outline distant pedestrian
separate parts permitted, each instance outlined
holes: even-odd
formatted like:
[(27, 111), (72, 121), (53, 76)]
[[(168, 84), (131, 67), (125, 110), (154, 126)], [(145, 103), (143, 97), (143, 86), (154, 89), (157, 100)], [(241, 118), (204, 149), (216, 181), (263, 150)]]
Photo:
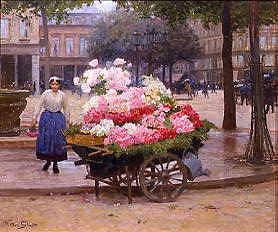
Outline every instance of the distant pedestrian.
[(202, 92), (205, 98), (209, 98), (208, 91), (208, 84), (205, 82), (204, 82), (202, 90)]
[[(53, 161), (53, 173), (59, 173), (58, 164), (59, 161), (67, 160), (66, 140), (63, 131), (69, 123), (69, 114), (67, 100), (65, 95), (60, 89), (61, 82), (59, 78), (55, 77), (51, 77), (49, 81), (50, 89), (46, 90), (42, 95), (40, 99), (40, 103), (35, 111), (32, 122), (32, 126), (36, 126), (37, 119), (42, 109), (44, 109), (40, 117), (39, 124), (39, 133), (36, 144), (36, 155), (38, 159), (44, 160), (48, 161), (44, 165), (42, 170), (47, 171)], [(61, 112), (62, 108), (64, 113)]]
[(186, 81), (185, 83), (185, 87), (184, 87), (186, 92), (187, 92), (188, 97), (191, 99), (193, 99), (192, 93), (192, 89), (190, 85), (189, 81)]
[(216, 93), (216, 85), (217, 84), (213, 83), (211, 85), (211, 93)]
[(244, 100), (246, 101), (246, 105), (250, 105), (249, 104), (251, 100), (251, 86), (250, 86), (246, 83), (245, 83), (238, 89), (240, 90), (241, 104), (242, 105), (244, 104)]
[(268, 83), (264, 88), (264, 97), (265, 111), (266, 115), (270, 110), (271, 108), (271, 112), (274, 113), (274, 109), (275, 95), (275, 90), (273, 86), (272, 87), (271, 83)]

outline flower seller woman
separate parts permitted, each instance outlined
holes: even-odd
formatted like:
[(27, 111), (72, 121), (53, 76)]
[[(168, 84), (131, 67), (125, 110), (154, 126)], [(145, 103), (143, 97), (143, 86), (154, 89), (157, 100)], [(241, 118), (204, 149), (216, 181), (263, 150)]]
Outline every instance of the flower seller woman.
[[(49, 83), (50, 89), (46, 90), (42, 95), (40, 99), (40, 102), (36, 110), (33, 118), (32, 125), (36, 125), (39, 114), (44, 109), (40, 117), (39, 124), (39, 133), (36, 144), (36, 154), (37, 158), (46, 161), (42, 169), (43, 171), (47, 171), (53, 161), (53, 171), (55, 174), (59, 173), (58, 162), (60, 161), (67, 160), (66, 140), (63, 131), (69, 123), (69, 114), (67, 101), (66, 96), (60, 89), (61, 82), (60, 78), (54, 76), (50, 78)], [(60, 111), (63, 110), (63, 113)]]

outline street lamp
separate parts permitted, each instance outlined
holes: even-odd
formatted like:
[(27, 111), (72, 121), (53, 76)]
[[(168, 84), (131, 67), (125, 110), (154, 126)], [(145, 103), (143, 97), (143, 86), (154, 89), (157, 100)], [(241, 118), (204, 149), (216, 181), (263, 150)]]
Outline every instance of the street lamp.
[(136, 58), (136, 84), (138, 84), (139, 78), (139, 48), (143, 51), (147, 51), (147, 52), (146, 56), (148, 57), (149, 66), (148, 64), (148, 72), (150, 75), (152, 67), (151, 64), (151, 59), (153, 55), (152, 52), (151, 48), (157, 44), (165, 43), (167, 35), (166, 31), (156, 30), (154, 26), (151, 28), (148, 24), (147, 27), (144, 33), (141, 33), (137, 31), (133, 32), (132, 37), (132, 41), (134, 48), (135, 46)]
[(141, 35), (138, 31), (134, 31), (132, 35), (133, 45), (135, 46), (136, 58), (136, 85), (138, 84), (139, 78), (139, 52), (138, 54), (139, 50), (139, 47), (141, 43), (140, 44), (141, 40)]

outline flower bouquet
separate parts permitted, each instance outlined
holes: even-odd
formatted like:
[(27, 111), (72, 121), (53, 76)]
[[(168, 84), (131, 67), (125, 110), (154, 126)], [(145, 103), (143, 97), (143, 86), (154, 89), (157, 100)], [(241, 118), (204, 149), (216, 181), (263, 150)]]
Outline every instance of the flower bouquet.
[(143, 87), (130, 87), (130, 74), (121, 67), (117, 66), (109, 69), (102, 70), (86, 71), (84, 75), (88, 76), (87, 80), (87, 84), (95, 90), (101, 86), (102, 91), (95, 91), (95, 95), (83, 106), (83, 111), (84, 115), (82, 124), (79, 125), (77, 134), (82, 135), (80, 141), (74, 141), (80, 144), (103, 145), (111, 151), (117, 156), (124, 154), (132, 155), (140, 153), (144, 155), (151, 154), (164, 153), (173, 148), (184, 148), (190, 146), (195, 137), (202, 141), (207, 138), (207, 133), (214, 125), (206, 120), (201, 121), (199, 116), (190, 105), (178, 105), (172, 95), (171, 91), (165, 87), (161, 81), (152, 76), (143, 76)]
[(36, 126), (32, 126), (26, 130), (26, 135), (30, 137), (37, 137), (39, 134), (38, 128)]

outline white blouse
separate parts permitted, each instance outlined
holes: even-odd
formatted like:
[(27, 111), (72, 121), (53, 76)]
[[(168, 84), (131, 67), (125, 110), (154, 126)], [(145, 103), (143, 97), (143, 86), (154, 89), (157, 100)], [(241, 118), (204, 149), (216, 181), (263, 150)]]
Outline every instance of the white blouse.
[(66, 96), (62, 91), (58, 90), (58, 92), (54, 92), (50, 89), (49, 89), (45, 91), (44, 91), (41, 96), (40, 101), (35, 111), (34, 116), (33, 118), (37, 120), (38, 117), (42, 110), (43, 109), (47, 111), (53, 112), (57, 112), (62, 110), (62, 108), (67, 121), (69, 121), (70, 117), (70, 115), (68, 107), (68, 103), (66, 97)]

